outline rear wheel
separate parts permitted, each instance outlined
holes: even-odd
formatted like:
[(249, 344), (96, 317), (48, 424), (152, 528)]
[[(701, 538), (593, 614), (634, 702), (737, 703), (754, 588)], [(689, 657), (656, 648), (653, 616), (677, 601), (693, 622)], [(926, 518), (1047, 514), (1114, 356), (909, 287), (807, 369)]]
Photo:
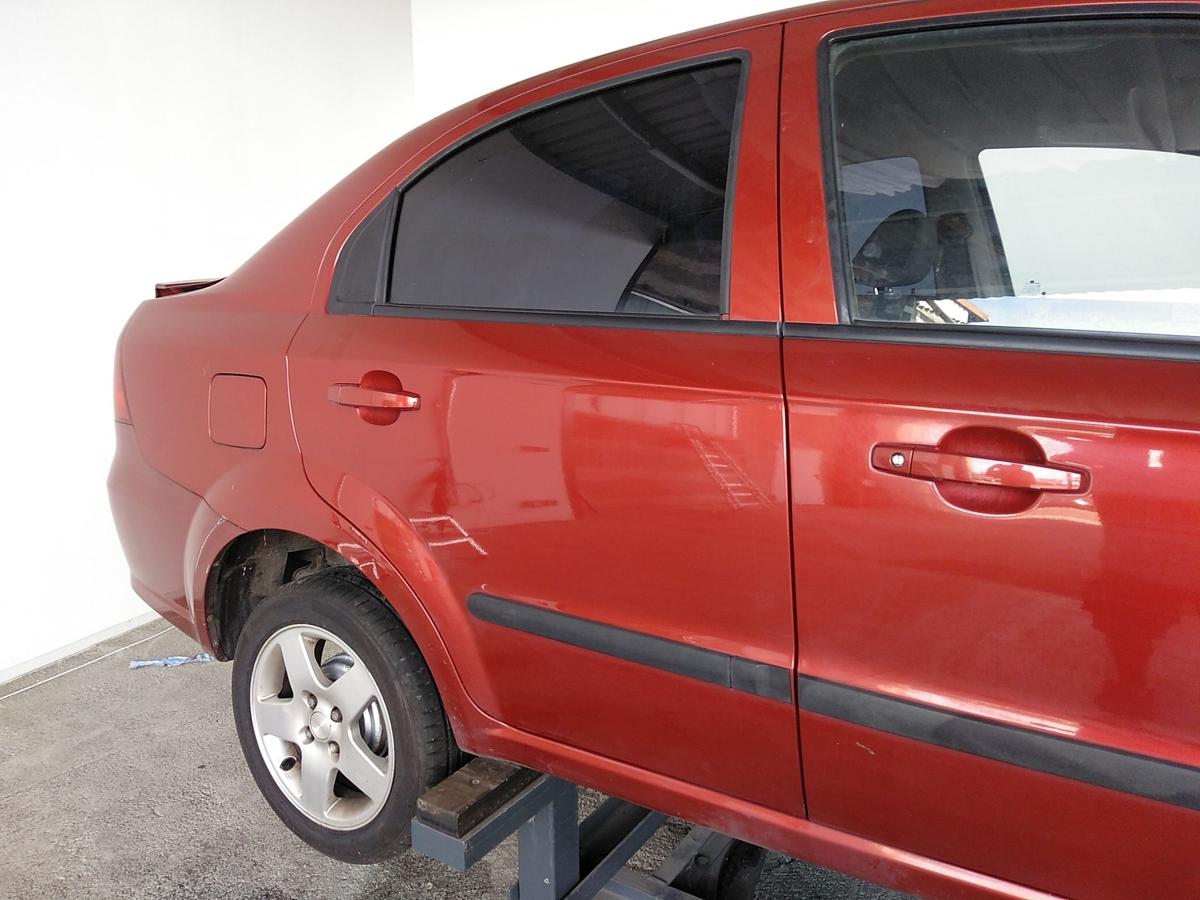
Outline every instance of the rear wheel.
[(411, 637), (381, 597), (349, 570), (330, 570), (285, 586), (253, 611), (239, 638), (233, 673), (233, 706), (239, 740), (256, 783), (280, 819), (303, 840), (322, 852), (346, 862), (375, 862), (394, 854), (408, 845), (410, 824), (418, 794), (448, 774), (452, 746), (443, 710), (428, 669)]

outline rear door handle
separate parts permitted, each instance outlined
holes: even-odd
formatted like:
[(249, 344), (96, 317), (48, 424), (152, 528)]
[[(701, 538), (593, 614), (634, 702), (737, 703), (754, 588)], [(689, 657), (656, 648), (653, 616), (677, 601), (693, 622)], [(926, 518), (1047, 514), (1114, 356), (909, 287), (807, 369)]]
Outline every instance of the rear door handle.
[(947, 481), (1015, 488), (1042, 492), (1081, 493), (1087, 489), (1088, 477), (1086, 472), (1052, 466), (949, 453), (908, 445), (879, 444), (872, 449), (872, 466), (878, 470), (903, 476), (933, 481)]
[(356, 384), (332, 384), (328, 391), (328, 398), (331, 402), (341, 405), (359, 408), (404, 411), (420, 409), (420, 395), (402, 390), (385, 390), (366, 387)]

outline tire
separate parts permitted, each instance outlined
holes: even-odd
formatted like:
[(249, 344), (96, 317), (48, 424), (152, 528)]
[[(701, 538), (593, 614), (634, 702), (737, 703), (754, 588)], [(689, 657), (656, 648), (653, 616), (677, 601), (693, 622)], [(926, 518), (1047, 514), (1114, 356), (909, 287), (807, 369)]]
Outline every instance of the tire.
[(433, 679), (412, 637), (380, 595), (352, 569), (330, 569), (286, 585), (254, 609), (239, 636), (233, 667), (232, 698), (237, 734), (254, 780), (276, 814), (297, 836), (326, 855), (350, 863), (374, 863), (396, 855), (409, 845), (411, 821), (419, 794), (446, 777), (457, 754)]

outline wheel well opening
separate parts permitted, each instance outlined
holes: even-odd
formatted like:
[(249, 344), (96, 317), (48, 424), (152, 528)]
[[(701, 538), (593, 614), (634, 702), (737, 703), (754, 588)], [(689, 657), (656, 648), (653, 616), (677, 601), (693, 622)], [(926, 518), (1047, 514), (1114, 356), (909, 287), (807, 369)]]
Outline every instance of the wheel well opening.
[(351, 565), (347, 559), (319, 542), (298, 533), (273, 529), (264, 529), (243, 534), (230, 543), (222, 552), (209, 574), (207, 593), (206, 623), (216, 655), (223, 660), (232, 659), (244, 624), (256, 606), (284, 585), (328, 568)]

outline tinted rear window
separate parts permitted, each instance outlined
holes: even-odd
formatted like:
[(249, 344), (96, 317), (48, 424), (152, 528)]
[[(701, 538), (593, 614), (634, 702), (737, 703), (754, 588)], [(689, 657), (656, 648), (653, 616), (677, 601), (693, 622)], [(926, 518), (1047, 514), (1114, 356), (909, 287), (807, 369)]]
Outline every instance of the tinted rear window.
[(723, 260), (740, 63), (732, 61), (665, 74), (580, 97), (524, 117), (456, 151), (404, 191), (396, 235), (390, 283), (389, 302), (417, 306), (664, 315), (720, 314), (723, 307)]

